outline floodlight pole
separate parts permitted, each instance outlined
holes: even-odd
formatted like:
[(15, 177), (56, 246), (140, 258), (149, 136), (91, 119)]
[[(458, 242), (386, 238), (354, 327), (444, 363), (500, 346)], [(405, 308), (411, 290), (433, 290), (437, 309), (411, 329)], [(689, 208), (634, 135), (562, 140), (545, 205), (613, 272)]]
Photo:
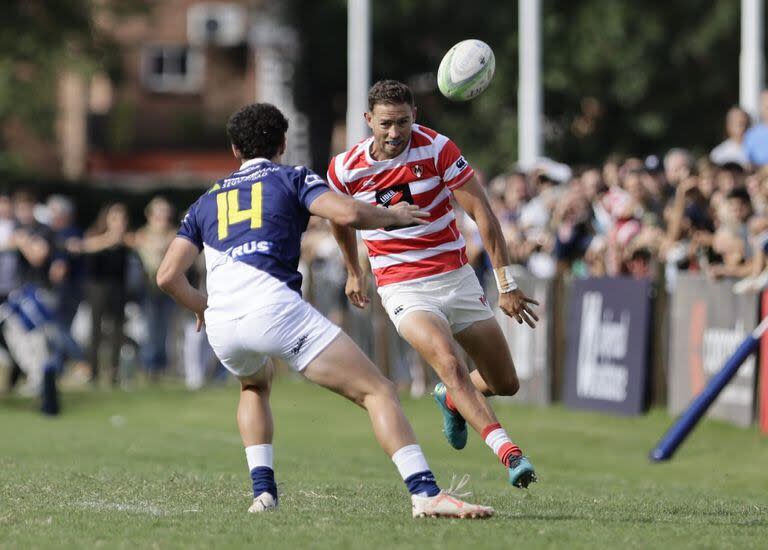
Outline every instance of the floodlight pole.
[(764, 58), (763, 53), (764, 31), (763, 17), (764, 11), (764, 0), (741, 0), (741, 40), (740, 63), (739, 104), (746, 110), (755, 122), (759, 121), (759, 104), (760, 94), (764, 84)]
[(346, 143), (347, 149), (368, 136), (368, 129), (362, 114), (367, 110), (367, 95), (370, 84), (371, 30), (370, 0), (348, 0), (348, 18), (347, 47), (348, 67), (346, 129)]
[(542, 155), (542, 102), (541, 69), (541, 0), (519, 0), (519, 75), (518, 98), (518, 160), (522, 165), (531, 164)]

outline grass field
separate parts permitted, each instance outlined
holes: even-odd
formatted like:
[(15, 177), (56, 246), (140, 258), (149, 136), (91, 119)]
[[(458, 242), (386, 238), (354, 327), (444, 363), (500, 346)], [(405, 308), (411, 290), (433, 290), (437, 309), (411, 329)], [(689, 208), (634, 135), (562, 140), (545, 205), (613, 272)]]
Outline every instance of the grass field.
[(449, 450), (438, 428), (438, 413), (430, 399), (405, 400), (404, 405), (438, 480), (447, 486), (452, 474), (470, 473), (474, 499), (494, 506), (499, 514), (489, 521), (411, 520), (409, 499), (392, 463), (377, 447), (363, 413), (339, 397), (301, 381), (285, 377), (275, 385), (273, 400), (276, 422), (275, 463), (281, 494), (281, 509), (275, 513), (249, 516), (250, 482), (234, 419), (237, 390), (233, 385), (192, 394), (176, 388), (65, 394), (63, 416), (52, 420), (35, 413), (31, 402), (20, 398), (0, 398), (0, 548), (66, 547), (333, 548), (661, 548), (767, 548), (768, 542), (768, 437), (715, 422), (704, 422), (671, 464), (651, 465), (645, 456), (671, 420), (660, 411), (641, 418), (616, 418), (555, 408), (543, 409), (498, 403), (499, 417), (537, 465), (540, 479), (527, 493), (510, 487), (494, 457), (473, 433), (465, 451)]

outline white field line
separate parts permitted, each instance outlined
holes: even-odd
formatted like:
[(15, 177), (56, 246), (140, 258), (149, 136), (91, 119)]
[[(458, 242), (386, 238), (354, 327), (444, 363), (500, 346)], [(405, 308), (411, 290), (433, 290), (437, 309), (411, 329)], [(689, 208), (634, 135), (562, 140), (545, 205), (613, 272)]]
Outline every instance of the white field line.
[[(73, 506), (78, 508), (95, 510), (100, 511), (117, 511), (158, 516), (174, 515), (181, 512), (161, 508), (155, 505), (146, 502), (134, 503), (108, 502), (107, 501), (90, 500), (74, 502)], [(184, 510), (180, 513), (194, 513), (200, 511), (195, 509)]]

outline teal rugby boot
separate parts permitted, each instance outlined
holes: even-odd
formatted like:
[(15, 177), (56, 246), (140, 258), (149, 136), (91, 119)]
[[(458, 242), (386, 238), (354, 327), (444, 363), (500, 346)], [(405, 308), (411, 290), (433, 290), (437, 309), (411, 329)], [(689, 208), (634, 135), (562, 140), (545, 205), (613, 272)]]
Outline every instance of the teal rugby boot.
[(450, 445), (455, 449), (460, 450), (466, 446), (468, 434), (466, 420), (462, 417), (460, 413), (451, 411), (446, 404), (447, 390), (444, 384), (441, 382), (436, 385), (432, 394), (439, 407), (443, 417), (443, 432)]
[(511, 458), (508, 470), (510, 484), (516, 487), (523, 489), (527, 488), (532, 482), (536, 482), (537, 478), (533, 466), (526, 456), (518, 455)]

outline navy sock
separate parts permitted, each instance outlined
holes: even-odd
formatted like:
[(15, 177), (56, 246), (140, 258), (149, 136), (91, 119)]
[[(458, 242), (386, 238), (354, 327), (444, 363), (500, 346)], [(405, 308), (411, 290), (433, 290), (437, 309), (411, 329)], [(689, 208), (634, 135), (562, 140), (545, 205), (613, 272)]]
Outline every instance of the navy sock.
[(252, 468), (250, 473), (253, 485), (254, 498), (265, 492), (269, 492), (277, 501), (277, 488), (274, 477), (274, 472), (271, 468), (264, 466)]
[(433, 474), (430, 470), (426, 470), (413, 474), (404, 480), (411, 494), (424, 494), (430, 497), (437, 495), (440, 491)]

